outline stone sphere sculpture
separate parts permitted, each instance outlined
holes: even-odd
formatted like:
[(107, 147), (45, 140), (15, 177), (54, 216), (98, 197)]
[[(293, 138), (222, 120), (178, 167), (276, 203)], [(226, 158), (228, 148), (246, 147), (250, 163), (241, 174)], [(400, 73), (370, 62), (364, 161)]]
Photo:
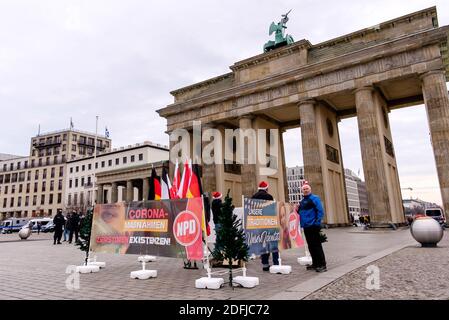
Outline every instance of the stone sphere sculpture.
[(443, 235), (443, 229), (438, 222), (434, 219), (430, 217), (419, 217), (412, 223), (411, 228), (411, 233), (414, 239), (420, 243), (424, 247), (435, 247), (440, 240), (442, 239)]
[(29, 228), (24, 228), (19, 231), (19, 236), (22, 240), (26, 240), (31, 234), (31, 229)]

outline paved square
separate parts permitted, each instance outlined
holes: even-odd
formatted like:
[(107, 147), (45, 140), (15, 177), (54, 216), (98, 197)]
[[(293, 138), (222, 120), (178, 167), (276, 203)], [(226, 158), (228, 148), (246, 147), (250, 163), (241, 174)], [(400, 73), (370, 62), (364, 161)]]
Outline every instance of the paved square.
[[(252, 289), (238, 288), (232, 289), (227, 284), (219, 290), (194, 289), (195, 279), (207, 275), (200, 262), (198, 270), (185, 270), (181, 259), (167, 258), (159, 258), (157, 262), (147, 263), (147, 268), (158, 270), (158, 278), (146, 280), (130, 279), (130, 272), (141, 268), (136, 255), (98, 254), (98, 260), (107, 262), (107, 266), (98, 273), (80, 275), (80, 290), (69, 290), (66, 286), (67, 277), (66, 268), (71, 265), (81, 265), (85, 254), (72, 244), (53, 245), (52, 234), (34, 234), (27, 240), (19, 240), (17, 233), (10, 235), (0, 235), (0, 277), (2, 281), (2, 290), (1, 299), (177, 299), (269, 299), (305, 282), (321, 275), (313, 271), (308, 271), (295, 260), (304, 254), (304, 249), (289, 250), (282, 253), (282, 263), (292, 265), (292, 273), (288, 275), (277, 275), (263, 272), (259, 259), (248, 263), (248, 276), (260, 276), (260, 285)], [(408, 229), (402, 229), (395, 231), (370, 231), (366, 232), (353, 228), (324, 229), (329, 241), (324, 244), (328, 265), (328, 273), (332, 276), (332, 270), (400, 244), (414, 244)], [(227, 273), (223, 279), (228, 282)], [(213, 271), (224, 269), (218, 268)]]

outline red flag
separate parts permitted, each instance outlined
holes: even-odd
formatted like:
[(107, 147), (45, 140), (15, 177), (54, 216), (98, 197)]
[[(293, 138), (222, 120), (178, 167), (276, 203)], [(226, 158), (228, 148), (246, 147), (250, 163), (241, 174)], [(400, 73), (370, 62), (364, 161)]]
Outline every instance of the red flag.
[(188, 190), (186, 194), (187, 199), (188, 198), (192, 198), (201, 197), (200, 184), (199, 178), (196, 172), (194, 171), (192, 171), (190, 179), (190, 182), (188, 186)]
[(176, 164), (174, 174), (173, 180), (173, 184), (171, 188), (170, 189), (170, 198), (173, 199), (179, 198), (178, 196), (178, 192), (180, 185), (180, 176), (178, 160), (176, 160)]
[(181, 198), (186, 198), (189, 187), (190, 179), (191, 175), (191, 171), (190, 160), (189, 160), (184, 164), (184, 168), (181, 180), (180, 185), (178, 192), (178, 196)]

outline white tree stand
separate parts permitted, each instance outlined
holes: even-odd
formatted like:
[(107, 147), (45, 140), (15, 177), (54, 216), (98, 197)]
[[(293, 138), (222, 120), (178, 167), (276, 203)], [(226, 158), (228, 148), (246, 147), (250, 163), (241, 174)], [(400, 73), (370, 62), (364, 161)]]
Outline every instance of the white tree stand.
[(97, 266), (101, 269), (106, 267), (106, 263), (105, 262), (101, 262), (97, 261), (97, 257), (98, 256), (94, 255), (94, 258), (92, 262), (90, 258), (88, 258), (88, 260), (87, 265), (90, 266)]
[(274, 265), (270, 266), (270, 270), (269, 268), (270, 273), (277, 274), (290, 274), (292, 270), (292, 267), (288, 265), (282, 265), (281, 260), (282, 262), (281, 257), (279, 253), (279, 265)]
[(142, 263), (142, 270), (134, 271), (130, 273), (130, 277), (134, 279), (147, 280), (145, 279), (153, 278), (157, 277), (157, 270), (149, 270), (145, 269), (146, 259), (139, 256), (138, 261)]
[(94, 273), (99, 272), (100, 268), (99, 266), (93, 265), (84, 265), (82, 266), (77, 266), (75, 270), (75, 272), (84, 274), (89, 273)]
[(301, 233), (304, 240), (304, 242), (305, 256), (301, 257), (300, 256), (297, 260), (299, 264), (303, 266), (307, 266), (312, 265), (312, 258), (308, 249), (307, 241), (306, 240), (304, 236), (303, 230), (301, 227)]
[(224, 279), (222, 278), (213, 278), (212, 276), (209, 259), (209, 255), (207, 251), (207, 239), (206, 241), (206, 245), (203, 253), (206, 258), (206, 262), (204, 267), (207, 271), (207, 277), (203, 277), (195, 280), (195, 288), (202, 289), (213, 289), (215, 290), (221, 288), (221, 287), (224, 283)]
[(252, 288), (258, 285), (259, 285), (259, 278), (257, 277), (250, 277), (246, 276), (246, 271), (247, 271), (246, 267), (246, 263), (245, 265), (242, 269), (243, 274), (242, 276), (238, 276), (233, 278), (233, 285), (235, 286), (240, 285), (245, 288)]
[(138, 259), (139, 262), (154, 262), (158, 259), (157, 258), (156, 256), (149, 255), (145, 255), (143, 256), (139, 256)]

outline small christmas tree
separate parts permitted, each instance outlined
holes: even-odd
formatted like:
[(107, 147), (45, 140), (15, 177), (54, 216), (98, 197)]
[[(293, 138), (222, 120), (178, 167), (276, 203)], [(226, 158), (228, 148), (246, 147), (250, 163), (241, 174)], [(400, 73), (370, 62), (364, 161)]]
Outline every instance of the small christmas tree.
[(90, 240), (92, 227), (93, 215), (93, 208), (89, 208), (88, 210), (87, 208), (86, 214), (84, 217), (81, 221), (80, 228), (80, 232), (78, 242), (75, 244), (80, 247), (78, 248), (82, 251), (86, 252), (85, 265), (87, 265), (88, 260), (89, 256)]
[(220, 244), (221, 242), (220, 248), (216, 247), (212, 253), (214, 259), (221, 261), (226, 260), (229, 262), (229, 285), (233, 288), (232, 262), (233, 260), (244, 261), (248, 261), (248, 251), (249, 249), (245, 241), (245, 234), (242, 228), (242, 223), (234, 213), (233, 215), (234, 206), (228, 192), (221, 207), (221, 215), (217, 218), (221, 226), (217, 232), (217, 238), (221, 239)]

